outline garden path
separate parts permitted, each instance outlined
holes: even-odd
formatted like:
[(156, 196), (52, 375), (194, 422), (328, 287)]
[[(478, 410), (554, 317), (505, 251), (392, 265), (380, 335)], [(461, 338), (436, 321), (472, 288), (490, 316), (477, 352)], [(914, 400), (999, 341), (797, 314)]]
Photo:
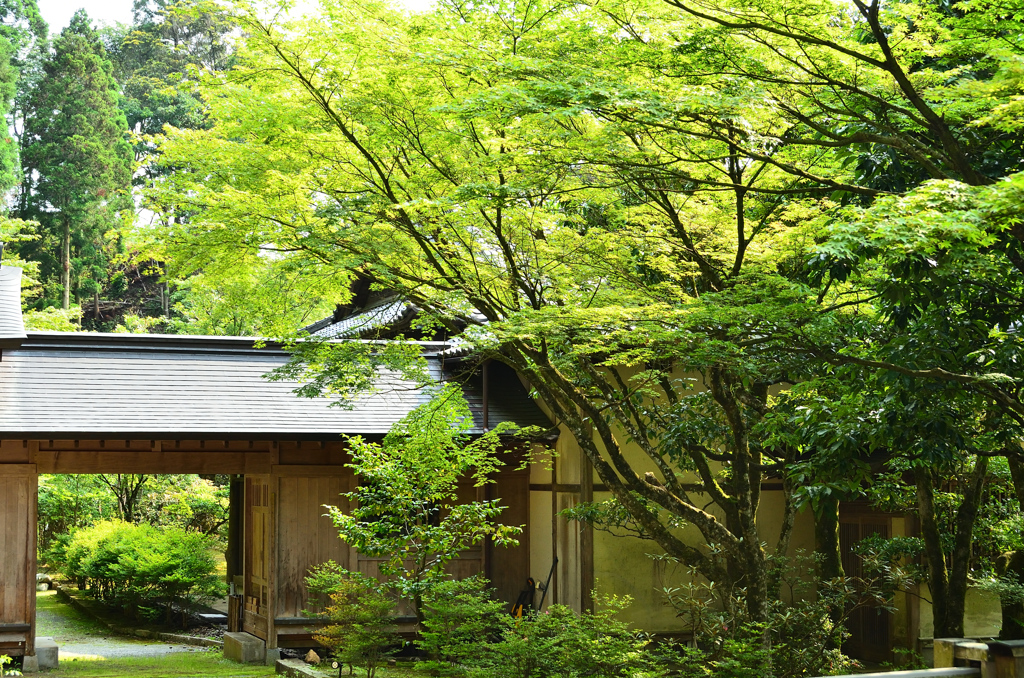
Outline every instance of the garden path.
[(118, 657), (151, 657), (183, 652), (199, 652), (204, 648), (186, 645), (172, 645), (158, 640), (129, 639), (113, 635), (106, 627), (59, 600), (54, 590), (37, 592), (37, 635), (53, 637), (58, 646), (61, 662), (85, 659), (91, 660)]

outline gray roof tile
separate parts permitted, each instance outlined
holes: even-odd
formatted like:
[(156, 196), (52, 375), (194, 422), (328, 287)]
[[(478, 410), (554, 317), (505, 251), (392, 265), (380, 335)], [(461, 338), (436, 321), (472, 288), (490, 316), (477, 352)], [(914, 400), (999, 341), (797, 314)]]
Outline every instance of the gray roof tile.
[[(328, 398), (302, 399), (292, 393), (296, 383), (266, 381), (263, 375), (286, 362), (289, 355), (274, 344), (257, 350), (251, 338), (81, 333), (30, 333), (21, 348), (4, 350), (0, 362), (0, 437), (79, 437), (113, 435), (192, 437), (203, 435), (264, 438), (313, 437), (328, 439), (341, 434), (380, 435), (429, 396), (393, 374), (382, 374), (378, 391), (356, 399), (351, 409), (331, 407)], [(529, 397), (514, 373), (508, 371), (491, 375), (489, 426), (508, 419), (524, 425), (551, 425)], [(474, 413), (475, 432), (482, 431), (482, 396), (479, 375), (466, 379), (463, 386)], [(449, 376), (442, 363), (444, 343), (424, 342), (422, 347), (435, 374)]]

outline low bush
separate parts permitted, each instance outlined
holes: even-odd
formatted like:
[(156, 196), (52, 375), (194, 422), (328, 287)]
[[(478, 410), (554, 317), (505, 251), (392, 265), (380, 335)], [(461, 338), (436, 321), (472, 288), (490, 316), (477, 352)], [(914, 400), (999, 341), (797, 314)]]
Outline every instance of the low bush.
[(506, 604), (491, 598), (493, 591), (487, 588), (487, 580), (478, 575), (459, 581), (447, 581), (437, 585), (424, 596), (424, 620), (421, 625), (421, 633), (417, 645), (429, 657), (423, 666), (436, 676), (461, 676), (485, 654), (489, 635), (500, 629)]
[(481, 678), (640, 678), (666, 675), (650, 648), (650, 637), (629, 629), (628, 625), (614, 618), (629, 603), (628, 599), (605, 598), (599, 601), (597, 612), (580, 614), (563, 605), (552, 605), (543, 613), (517, 618), (503, 615), (503, 629), (499, 640), (487, 646), (476, 669), (469, 674)]
[(313, 576), (312, 586), (321, 585), (313, 592), (328, 595), (330, 601), (323, 613), (331, 620), (331, 624), (314, 635), (314, 639), (333, 652), (341, 662), (365, 669), (367, 678), (374, 678), (377, 670), (399, 640), (394, 624), (395, 600), (384, 593), (376, 580), (359, 574), (342, 570), (331, 562), (320, 568)]
[(54, 552), (54, 564), (61, 573), (107, 604), (121, 608), (129, 617), (138, 618), (164, 604), (169, 622), (174, 609), (180, 610), (182, 627), (187, 625), (188, 614), (200, 604), (223, 594), (225, 586), (216, 576), (216, 561), (213, 555), (214, 538), (178, 528), (137, 525), (120, 521), (104, 521), (75, 532), (59, 552)]

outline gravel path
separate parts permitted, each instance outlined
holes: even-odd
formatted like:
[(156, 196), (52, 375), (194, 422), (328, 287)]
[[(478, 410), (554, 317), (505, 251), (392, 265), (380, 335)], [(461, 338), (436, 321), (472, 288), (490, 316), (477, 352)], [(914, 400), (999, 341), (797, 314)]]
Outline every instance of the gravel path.
[(159, 656), (177, 652), (202, 652), (204, 648), (186, 645), (170, 645), (160, 641), (140, 639), (129, 639), (112, 635), (109, 630), (58, 599), (54, 591), (37, 593), (37, 636), (51, 636), (58, 645), (61, 662), (77, 659), (101, 659), (114, 657), (147, 656)]

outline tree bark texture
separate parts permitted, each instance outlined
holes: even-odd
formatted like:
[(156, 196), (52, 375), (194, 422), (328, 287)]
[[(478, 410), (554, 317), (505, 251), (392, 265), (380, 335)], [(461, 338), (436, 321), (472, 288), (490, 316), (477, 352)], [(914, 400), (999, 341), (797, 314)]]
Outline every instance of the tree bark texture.
[(70, 223), (66, 216), (63, 221), (62, 267), (61, 276), (61, 281), (63, 289), (62, 309), (68, 310), (70, 306), (71, 272), (71, 240)]
[(919, 467), (915, 472), (918, 508), (928, 567), (928, 582), (932, 600), (934, 637), (962, 637), (964, 633), (964, 619), (971, 555), (972, 535), (984, 489), (988, 466), (988, 457), (978, 457), (964, 489), (962, 501), (955, 515), (952, 551), (947, 554), (943, 546), (935, 511), (934, 497), (936, 476), (930, 468)]
[(831, 496), (822, 500), (815, 518), (815, 533), (816, 549), (820, 557), (819, 566), (819, 577), (823, 580), (827, 581), (844, 575), (841, 557), (839, 533), (839, 500)]

